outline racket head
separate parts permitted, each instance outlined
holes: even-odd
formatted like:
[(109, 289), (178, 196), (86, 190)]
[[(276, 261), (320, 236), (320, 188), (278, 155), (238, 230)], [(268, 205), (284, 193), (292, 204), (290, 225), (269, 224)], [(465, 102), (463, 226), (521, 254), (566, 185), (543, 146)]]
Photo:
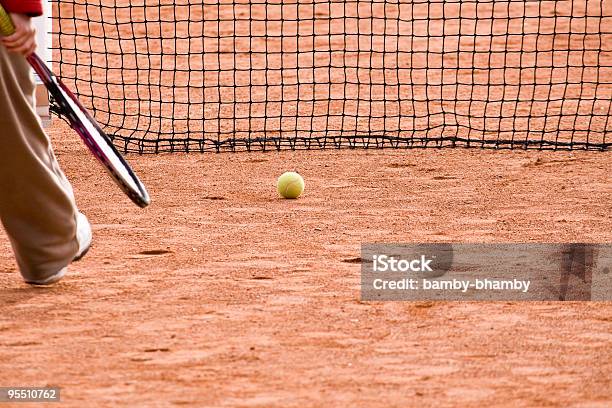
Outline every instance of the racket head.
[(49, 69), (46, 65), (36, 54), (32, 54), (28, 60), (46, 86), (58, 108), (59, 113), (66, 118), (71, 127), (77, 132), (90, 151), (105, 168), (111, 177), (127, 196), (142, 209), (150, 204), (150, 198), (145, 187), (98, 124), (82, 105), (76, 97)]

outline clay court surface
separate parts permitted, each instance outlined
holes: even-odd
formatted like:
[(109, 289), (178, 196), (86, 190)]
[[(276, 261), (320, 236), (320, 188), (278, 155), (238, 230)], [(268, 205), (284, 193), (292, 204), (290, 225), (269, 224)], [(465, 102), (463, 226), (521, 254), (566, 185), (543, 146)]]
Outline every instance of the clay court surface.
[[(603, 407), (612, 404), (612, 305), (608, 303), (360, 302), (359, 286), (361, 242), (610, 242), (612, 237), (610, 169), (610, 153), (584, 152), (493, 151), (476, 149), (343, 151), (128, 156), (152, 192), (153, 204), (146, 210), (137, 209), (121, 194), (66, 127), (56, 120), (51, 132), (60, 161), (74, 186), (80, 207), (92, 220), (95, 242), (88, 256), (72, 267), (63, 282), (48, 288), (31, 288), (20, 281), (5, 235), (0, 236), (0, 383), (4, 386), (62, 386), (62, 406), (426, 406), (554, 406)], [(276, 197), (275, 178), (286, 169), (297, 169), (306, 179), (306, 193), (292, 202)]]
[[(79, 206), (93, 223), (94, 243), (86, 258), (72, 265), (66, 278), (53, 287), (31, 288), (21, 281), (6, 236), (0, 234), (0, 386), (61, 386), (62, 407), (153, 407), (186, 406), (256, 407), (352, 406), (403, 407), (612, 407), (612, 303), (580, 302), (360, 302), (360, 244), (376, 242), (579, 242), (608, 243), (612, 241), (612, 153), (465, 149), (349, 150), (129, 155), (128, 159), (149, 189), (153, 202), (145, 211), (133, 206), (114, 185), (72, 132), (57, 118), (50, 131), (60, 163), (74, 186)], [(483, 138), (528, 137), (568, 140), (577, 129), (575, 141), (601, 142), (610, 135), (610, 85), (562, 88), (572, 75), (594, 79), (593, 61), (608, 67), (611, 53), (578, 52), (585, 70), (473, 71), (473, 67), (535, 64), (534, 54), (508, 54), (507, 60), (469, 53), (470, 65), (463, 67), (443, 46), (516, 51), (517, 43), (459, 42), (458, 27), (449, 21), (446, 43), (441, 43), (440, 21), (430, 27), (439, 40), (417, 38), (428, 29), (422, 21), (403, 28), (416, 38), (409, 53), (397, 53), (393, 25), (377, 31), (361, 27), (363, 36), (391, 34), (379, 47), (392, 47), (385, 57), (356, 52), (337, 54), (358, 37), (328, 38), (343, 27), (311, 27), (311, 19), (303, 25), (329, 39), (322, 52), (299, 53), (292, 36), (298, 24), (285, 24), (284, 40), (269, 43), (273, 55), (252, 54), (245, 60), (247, 36), (230, 44), (209, 40), (187, 82), (171, 64), (162, 71), (155, 57), (115, 56), (126, 70), (109, 72), (93, 57), (96, 67), (72, 73), (85, 103), (97, 108), (97, 118), (112, 129), (121, 122), (125, 134), (155, 140), (155, 130), (179, 133), (188, 129), (194, 139), (261, 136), (263, 126), (274, 135), (320, 135), (408, 129), (419, 135)], [(232, 34), (234, 15), (241, 19), (236, 29), (252, 29), (248, 17), (261, 17), (261, 11), (249, 3), (208, 2), (207, 11), (221, 21), (205, 25), (213, 37)], [(298, 170), (307, 182), (304, 196), (291, 202), (276, 196), (275, 179), (286, 170)], [(366, 66), (386, 63), (415, 76), (380, 86), (331, 87), (338, 81), (386, 80)], [(442, 16), (421, 2), (414, 7), (387, 5), (391, 16)], [(218, 72), (268, 63), (268, 86), (257, 83), (263, 71), (226, 78)], [(589, 35), (556, 39), (560, 47), (572, 41), (590, 48), (603, 46)], [(344, 11), (334, 2), (308, 11), (308, 16), (335, 16)], [(110, 41), (104, 45), (128, 53), (144, 49), (141, 43)], [(171, 94), (172, 122), (156, 121)], [(296, 77), (302, 80), (300, 107), (281, 98), (297, 98)], [(356, 101), (384, 90), (386, 101)], [(530, 3), (524, 13), (554, 15)], [(163, 88), (170, 75), (185, 89)], [(315, 47), (314, 37), (299, 37), (303, 48)], [(447, 76), (442, 69), (425, 69), (444, 63), (455, 75)], [(554, 102), (549, 104), (537, 84), (544, 84)], [(553, 54), (543, 53), (537, 62), (546, 66)], [(468, 1), (462, 15), (477, 18)], [(277, 64), (282, 47), (289, 47), (282, 66)], [(221, 52), (233, 52), (236, 59), (220, 61)], [(120, 103), (138, 94), (149, 101)], [(480, 21), (470, 29), (476, 34), (489, 23)], [(158, 87), (143, 83), (150, 73), (149, 66)], [(250, 103), (265, 93), (271, 103)], [(559, 19), (557, 30), (569, 28), (570, 21)], [(64, 73), (70, 75), (70, 53), (66, 54)], [(539, 27), (550, 35), (552, 19)], [(468, 101), (469, 90), (473, 99), (490, 102), (488, 106)], [(331, 85), (322, 90), (311, 83), (316, 80)], [(94, 35), (102, 33), (100, 25), (88, 27)], [(418, 56), (430, 47), (429, 61)], [(557, 2), (562, 13), (571, 3)], [(495, 26), (493, 31), (524, 28)], [(573, 103), (577, 93), (587, 104)], [(552, 46), (538, 36), (539, 46)], [(577, 13), (586, 3), (575, 1)], [(278, 30), (273, 20), (266, 29)]]

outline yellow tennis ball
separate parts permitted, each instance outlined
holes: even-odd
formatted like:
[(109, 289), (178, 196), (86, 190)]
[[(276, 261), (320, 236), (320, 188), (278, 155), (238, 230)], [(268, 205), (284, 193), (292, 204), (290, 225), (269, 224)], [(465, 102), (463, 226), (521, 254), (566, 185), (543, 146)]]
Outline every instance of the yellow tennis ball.
[(302, 193), (304, 189), (305, 185), (303, 178), (299, 174), (295, 172), (285, 172), (278, 178), (277, 183), (277, 189), (280, 195), (285, 198), (294, 199), (299, 197)]

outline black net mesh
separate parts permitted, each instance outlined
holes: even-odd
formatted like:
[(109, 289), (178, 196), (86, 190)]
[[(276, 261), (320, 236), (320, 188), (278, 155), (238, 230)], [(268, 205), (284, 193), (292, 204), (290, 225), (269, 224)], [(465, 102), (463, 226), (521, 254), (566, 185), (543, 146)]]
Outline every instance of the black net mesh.
[(510, 0), (348, 1), (326, 0), (180, 1), (118, 0), (53, 2), (54, 68), (60, 78), (77, 94), (121, 150), (141, 152), (184, 151), (225, 151), (343, 147), (420, 147), (461, 146), (556, 149), (608, 149), (612, 130), (612, 0), (538, 1)]

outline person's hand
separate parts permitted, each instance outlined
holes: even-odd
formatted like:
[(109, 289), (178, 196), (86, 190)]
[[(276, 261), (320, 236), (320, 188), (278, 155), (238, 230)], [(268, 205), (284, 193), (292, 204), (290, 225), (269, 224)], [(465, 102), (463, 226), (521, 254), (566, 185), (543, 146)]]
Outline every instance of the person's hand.
[(36, 48), (36, 31), (34, 25), (30, 16), (22, 14), (10, 13), (10, 15), (15, 26), (15, 31), (12, 35), (4, 37), (0, 37), (0, 41), (9, 51), (20, 54), (26, 57), (32, 54)]

